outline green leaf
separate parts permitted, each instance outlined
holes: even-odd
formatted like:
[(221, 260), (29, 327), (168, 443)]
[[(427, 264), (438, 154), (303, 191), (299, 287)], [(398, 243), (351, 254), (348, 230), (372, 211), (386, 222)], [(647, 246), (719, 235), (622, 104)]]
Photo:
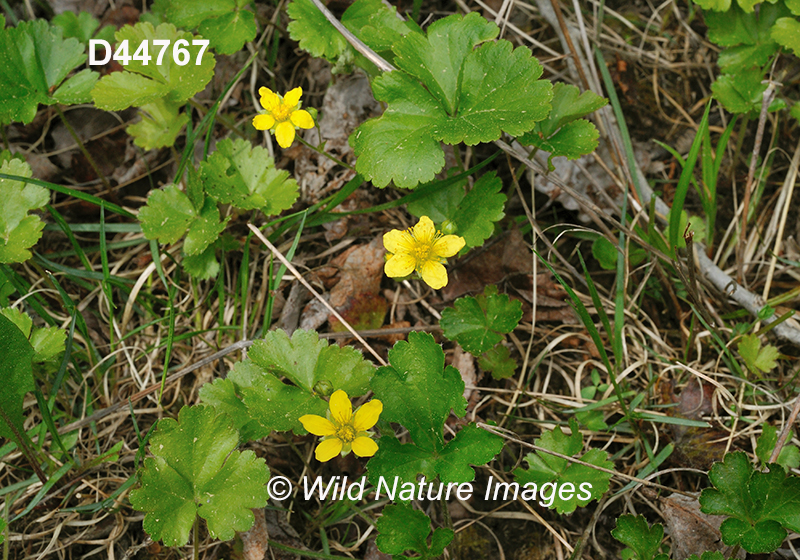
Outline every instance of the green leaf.
[(508, 347), (498, 344), (480, 356), (478, 362), (480, 367), (486, 371), (490, 371), (494, 379), (505, 379), (513, 376), (516, 370), (517, 364), (515, 360), (510, 357), (510, 351)]
[(457, 228), (457, 234), (465, 239), (467, 248), (480, 246), (494, 233), (494, 223), (502, 219), (505, 215), (503, 209), (507, 199), (505, 195), (499, 192), (502, 188), (502, 182), (493, 171), (485, 174), (475, 183), (473, 187), (459, 203), (452, 219)]
[(503, 131), (516, 136), (530, 130), (549, 113), (552, 88), (548, 81), (538, 80), (543, 70), (527, 48), (513, 48), (510, 42), (502, 40), (473, 48), (497, 35), (498, 28), (474, 12), (465, 17), (455, 15), (440, 19), (428, 28), (427, 36), (411, 32), (392, 47), (399, 70), (382, 74), (372, 82), (375, 98), (389, 105), (381, 117), (367, 121), (354, 131), (349, 140), (358, 158), (356, 165), (358, 172), (382, 189), (392, 180), (399, 188), (414, 188), (418, 183), (430, 181), (445, 163), (440, 141), (450, 144), (464, 142), (469, 145), (497, 140)]
[(204, 20), (199, 27), (199, 31), (202, 36), (209, 39), (213, 48), (220, 54), (232, 54), (242, 49), (245, 43), (251, 41), (255, 38), (257, 31), (254, 14), (250, 11), (242, 9), (237, 9), (218, 17)]
[(92, 91), (92, 97), (97, 107), (107, 110), (122, 110), (132, 106), (140, 107), (155, 102), (169, 94), (169, 88), (167, 84), (154, 80), (142, 75), (129, 72), (114, 72), (103, 77), (96, 85)]
[(778, 46), (771, 34), (773, 26), (778, 18), (790, 15), (782, 4), (773, 5), (764, 3), (757, 13), (746, 13), (737, 5), (732, 6), (730, 10), (723, 12), (709, 12), (704, 15), (709, 28), (709, 40), (727, 48), (721, 52), (717, 63), (725, 73), (736, 73), (754, 67), (762, 68), (777, 51)]
[(150, 150), (163, 147), (173, 146), (177, 137), (181, 130), (189, 121), (188, 115), (184, 113), (179, 113), (180, 104), (170, 103), (161, 98), (155, 101), (141, 106), (139, 114), (141, 118), (139, 122), (129, 126), (126, 130), (134, 139), (134, 144), (146, 150)]
[[(157, 53), (150, 53), (155, 58), (148, 64), (133, 60), (125, 66), (125, 72), (115, 72), (103, 77), (97, 84), (92, 92), (92, 96), (98, 108), (106, 110), (121, 110), (131, 106), (140, 106), (152, 103), (163, 97), (166, 101), (177, 104), (182, 104), (195, 94), (203, 89), (213, 76), (215, 61), (213, 54), (207, 50), (203, 55), (200, 66), (195, 64), (201, 46), (192, 45), (192, 41), (199, 38), (190, 33), (177, 30), (173, 24), (162, 24), (155, 28), (149, 22), (124, 27), (115, 33), (117, 43), (127, 39), (130, 45), (138, 45), (145, 41), (152, 45), (153, 40), (170, 40), (169, 52), (165, 53), (161, 64), (154, 64)], [(188, 40), (189, 45), (184, 48), (190, 53), (189, 63), (182, 67), (173, 60), (172, 46), (180, 39)]]
[[(264, 437), (272, 430), (306, 433), (298, 419), (305, 414), (324, 415), (329, 405), (321, 398), (329, 393), (322, 388), (342, 389), (351, 397), (361, 396), (369, 390), (369, 381), (375, 368), (364, 359), (362, 354), (351, 347), (330, 346), (313, 331), (296, 330), (290, 339), (284, 330), (268, 331), (263, 340), (256, 341), (249, 351), (248, 359), (237, 364), (227, 378), (235, 385), (233, 392), (240, 397), (248, 416), (236, 419), (240, 426), (248, 425), (248, 432)], [(215, 404), (224, 403), (223, 410), (242, 410), (230, 400), (230, 389), (223, 386), (218, 389), (201, 391), (202, 400)], [(280, 381), (284, 375), (292, 384)], [(262, 429), (257, 429), (250, 421), (255, 421)]]
[(99, 74), (88, 69), (84, 69), (67, 80), (53, 93), (52, 99), (58, 103), (68, 105), (91, 102), (91, 92), (99, 78)]
[(729, 10), (709, 12), (703, 14), (709, 29), (709, 39), (716, 44), (725, 47), (731, 47), (739, 45), (751, 45), (766, 44), (771, 42), (770, 31), (777, 18), (788, 14), (786, 7), (764, 3), (757, 14), (747, 14), (735, 3)]
[(725, 560), (725, 559), (722, 553), (718, 551), (707, 551), (703, 552), (702, 556), (698, 558), (698, 557), (695, 553), (686, 560)]
[(622, 515), (617, 519), (615, 528), (611, 532), (613, 537), (627, 546), (634, 552), (636, 560), (668, 560), (667, 556), (658, 552), (663, 535), (663, 526), (658, 523), (649, 528), (644, 516)]
[(434, 190), (428, 195), (412, 201), (407, 204), (407, 211), (416, 217), (427, 216), (436, 224), (440, 224), (447, 220), (451, 220), (456, 213), (459, 203), (466, 197), (465, 190), (466, 180), (462, 180)]
[(229, 219), (228, 217), (221, 223), (219, 210), (215, 202), (211, 199), (207, 198), (202, 209), (193, 221), (190, 223), (186, 237), (184, 241), (184, 251), (187, 256), (194, 256), (202, 254), (208, 248), (217, 240), (224, 229)]
[(184, 251), (187, 255), (194, 256), (202, 254), (219, 236), (224, 229), (229, 217), (221, 222), (218, 208), (213, 200), (207, 199), (199, 212), (194, 208), (188, 196), (175, 185), (168, 185), (162, 190), (153, 190), (148, 197), (147, 205), (140, 210), (139, 217), (145, 237), (149, 239), (155, 239), (164, 244), (176, 243), (185, 233)]
[(721, 74), (712, 85), (712, 91), (715, 98), (729, 111), (733, 113), (747, 113), (760, 111), (763, 93), (768, 85), (761, 83), (764, 75), (758, 67), (740, 71), (735, 74)]
[(39, 103), (51, 105), (55, 102), (50, 96), (50, 92), (58, 86), (74, 68), (86, 61), (84, 46), (75, 38), (62, 39), (61, 28), (52, 27), (44, 20), (22, 22), (15, 28), (5, 28), (5, 19), (0, 16), (0, 123), (10, 123), (16, 121), (28, 123), (34, 119)]
[(463, 349), (477, 356), (486, 351), (503, 339), (502, 333), (509, 333), (513, 331), (522, 317), (521, 301), (511, 301), (506, 294), (497, 294), (496, 286), (487, 286), (483, 295), (476, 297), (467, 296), (456, 300), (453, 308), (445, 308), (442, 313), (440, 324), (446, 337), (459, 343)]
[(771, 30), (771, 36), (776, 42), (782, 46), (792, 50), (796, 56), (800, 56), (800, 21), (794, 18), (788, 17), (784, 17), (777, 20)]
[(22, 333), (27, 340), (30, 337), (32, 329), (32, 320), (30, 316), (19, 309), (11, 307), (7, 307), (0, 309), (0, 314), (13, 323)]
[(396, 479), (405, 482), (415, 482), (420, 474), (428, 481), (432, 481), (438, 476), (443, 483), (462, 483), (474, 480), (475, 473), (471, 465), (484, 465), (493, 459), (502, 449), (503, 444), (502, 439), (472, 424), (467, 424), (450, 442), (437, 441), (426, 441), (403, 444), (392, 435), (382, 436), (378, 442), (379, 450), (368, 464), (370, 481), (376, 485), (381, 478), (390, 481)]
[(730, 8), (731, 0), (694, 0), (694, 2), (703, 8), (707, 10), (726, 11)]
[(182, 262), (184, 269), (191, 276), (200, 280), (207, 280), (216, 277), (219, 272), (220, 265), (216, 257), (215, 245), (211, 245), (204, 251), (197, 255), (185, 256)]
[(502, 449), (503, 439), (471, 425), (465, 426), (450, 442), (445, 442), (442, 428), (451, 411), (460, 417), (465, 414), (464, 383), (456, 369), (444, 364), (444, 352), (429, 333), (411, 333), (407, 342), (399, 341), (389, 352), (389, 366), (379, 368), (372, 380), (372, 389), (384, 406), (382, 420), (399, 423), (408, 430), (412, 443), (402, 444), (393, 436), (387, 434), (378, 441), (379, 450), (368, 463), (369, 479), (376, 484), (380, 477), (391, 480), (395, 475), (404, 481), (416, 481), (416, 475), (421, 474), (431, 481), (438, 475), (443, 482), (468, 482), (474, 479), (475, 474), (470, 464), (482, 465), (491, 460)]
[(178, 0), (168, 0), (159, 4), (159, 9), (166, 17), (169, 22), (180, 28), (189, 29), (198, 28), (201, 35), (210, 41), (210, 46), (221, 54), (231, 54), (241, 49), (244, 43), (254, 39), (257, 31), (253, 12), (242, 9), (248, 4), (248, 0), (213, 0), (201, 2), (186, 2)]
[(424, 513), (405, 505), (393, 504), (385, 507), (376, 525), (379, 533), (375, 543), (383, 554), (400, 555), (407, 551), (415, 551), (424, 559), (435, 558), (441, 555), (446, 547), (452, 540), (454, 533), (451, 529), (437, 528), (434, 532), (429, 546), (427, 542), (428, 536), (431, 532), (431, 521)]
[[(262, 373), (259, 368), (250, 362), (236, 362), (227, 379), (216, 378), (212, 383), (206, 383), (201, 386), (199, 393), (202, 402), (208, 404), (225, 413), (233, 420), (234, 427), (238, 430), (241, 441), (254, 441), (268, 436), (272, 430), (263, 428), (261, 424), (250, 416), (250, 412), (237, 392), (243, 387), (251, 387), (253, 382), (258, 382)], [(229, 378), (232, 373), (235, 379)]]
[(335, 61), (348, 47), (347, 41), (333, 26), (315, 6), (311, 0), (293, 0), (286, 8), (286, 12), (292, 20), (288, 25), (288, 30), (291, 38), (299, 43), (299, 47), (315, 57), (323, 57), (330, 61)]
[(730, 546), (739, 545), (750, 553), (767, 553), (776, 550), (787, 536), (787, 530), (800, 531), (800, 479), (793, 476), (787, 477), (783, 469), (776, 465), (769, 465), (769, 472), (757, 471), (742, 451), (726, 454), (723, 462), (714, 463), (709, 473), (709, 478), (714, 487), (703, 489), (700, 498), (701, 511), (708, 514), (728, 516), (720, 528), (723, 542)]
[(66, 331), (57, 327), (36, 327), (30, 336), (29, 341), (34, 351), (33, 361), (37, 363), (48, 361), (61, 355), (65, 351)]
[(397, 8), (389, 7), (379, 0), (357, 0), (343, 14), (342, 23), (375, 51), (379, 53), (388, 53), (392, 59), (391, 47), (405, 36), (413, 31), (412, 27), (397, 17)]
[(201, 165), (200, 176), (206, 193), (222, 203), (231, 204), (244, 210), (261, 209), (266, 216), (276, 215), (292, 206), (299, 195), (296, 181), (288, 176), (290, 172), (276, 169), (266, 149), (260, 146), (253, 147), (248, 141), (241, 139), (234, 141), (224, 139), (218, 143), (216, 151)]
[(595, 239), (591, 248), (593, 256), (597, 259), (601, 267), (605, 270), (615, 270), (618, 256), (617, 247), (604, 237), (600, 236)]
[(754, 334), (749, 334), (742, 337), (737, 346), (738, 351), (750, 371), (759, 375), (759, 371), (766, 373), (777, 366), (777, 359), (780, 355), (778, 349), (772, 345), (763, 346), (758, 336)]
[[(36, 244), (41, 236), (44, 224), (38, 216), (29, 214), (30, 211), (40, 208), (49, 203), (50, 196), (48, 190), (39, 186), (9, 179), (0, 179), (0, 190), (3, 194), (3, 203), (0, 207), (0, 263), (8, 263), (23, 262), (32, 257), (29, 248)], [(32, 173), (29, 164), (14, 158), (0, 165), (0, 173), (25, 177), (31, 177)]]
[(327, 341), (319, 338), (316, 332), (299, 329), (295, 331), (290, 339), (284, 330), (269, 331), (263, 339), (255, 342), (249, 352), (249, 359), (265, 371), (277, 375), (284, 375), (296, 385), (310, 392), (314, 392), (314, 387), (321, 382), (327, 382), (334, 390), (342, 389), (351, 397), (361, 396), (369, 390), (369, 382), (374, 372), (374, 366), (364, 359), (360, 352), (348, 346), (329, 345)]
[[(763, 464), (767, 464), (777, 443), (778, 436), (776, 427), (768, 424), (764, 424), (762, 432), (757, 441), (756, 455)], [(792, 468), (797, 468), (800, 464), (800, 449), (793, 445), (789, 444), (783, 447), (776, 460), (784, 469), (787, 473)]]
[(497, 37), (500, 28), (494, 23), (488, 21), (478, 13), (474, 12), (464, 17), (457, 15), (446, 17), (435, 22), (428, 27), (426, 35), (416, 34), (409, 35), (392, 48), (396, 55), (395, 61), (398, 67), (419, 80), (444, 107), (448, 114), (454, 114), (458, 108), (457, 100), (459, 89), (464, 89), (464, 85), (459, 85), (462, 75), (462, 67), (475, 46)]
[(218, 413), (210, 406), (183, 406), (177, 421), (169, 418), (161, 420), (149, 444), (153, 457), (146, 458), (140, 474), (141, 487), (130, 492), (130, 502), (135, 509), (145, 512), (144, 528), (154, 541), (162, 540), (167, 546), (181, 546), (187, 543), (196, 514), (206, 519), (210, 536), (224, 540), (231, 540), (237, 531), (247, 531), (255, 520), (251, 509), (265, 507), (268, 497), (266, 485), (270, 475), (263, 458), (257, 458), (252, 451), (237, 452), (238, 435), (227, 415)]
[[(534, 483), (541, 490), (543, 484), (555, 483), (560, 492), (553, 494), (552, 506), (560, 514), (573, 512), (577, 507), (584, 507), (593, 500), (598, 499), (608, 490), (610, 480), (612, 475), (581, 464), (573, 463), (542, 451), (527, 454), (526, 461), (530, 467), (526, 470), (519, 467), (513, 471), (517, 481), (522, 485)], [(571, 435), (567, 436), (558, 425), (554, 430), (546, 432), (535, 441), (536, 445), (563, 455), (575, 456), (583, 449), (583, 442), (576, 419), (570, 418)], [(609, 461), (607, 453), (599, 449), (591, 449), (580, 457), (582, 461), (607, 469), (613, 469), (613, 463)], [(575, 495), (563, 491), (567, 484), (571, 484)]]
[(580, 94), (577, 87), (557, 82), (553, 89), (552, 111), (546, 119), (536, 124), (532, 131), (521, 136), (519, 140), (522, 144), (535, 146), (550, 153), (548, 164), (555, 156), (563, 156), (573, 160), (592, 152), (598, 145), (599, 133), (592, 123), (581, 118), (606, 105), (607, 100), (590, 91)]
[(0, 436), (13, 440), (18, 441), (12, 426), (16, 429), (16, 433), (24, 433), (23, 403), (25, 394), (35, 389), (32, 367), (33, 350), (26, 337), (20, 329), (3, 314), (0, 314), (0, 346), (3, 350), (3, 359), (0, 363), (0, 377), (4, 381), (0, 385)]
[(196, 211), (186, 194), (175, 185), (168, 185), (161, 189), (152, 190), (149, 195), (146, 206), (141, 208), (138, 218), (141, 223), (143, 232), (146, 238), (159, 240), (162, 244), (169, 244), (177, 242), (184, 234), (196, 215)]
[(81, 12), (78, 14), (68, 11), (55, 16), (51, 21), (53, 25), (61, 29), (64, 38), (75, 38), (82, 43), (86, 44), (93, 36), (101, 23), (88, 12)]

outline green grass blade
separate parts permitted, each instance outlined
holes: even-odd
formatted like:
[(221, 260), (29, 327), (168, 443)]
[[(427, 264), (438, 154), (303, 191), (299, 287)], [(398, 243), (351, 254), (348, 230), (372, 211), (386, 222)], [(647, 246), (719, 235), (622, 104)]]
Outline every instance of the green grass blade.
[(708, 118), (711, 106), (710, 100), (707, 105), (685, 163), (677, 184), (669, 217), (669, 243), (673, 252), (677, 250), (678, 241), (683, 232), (680, 231), (680, 220), (685, 200), (700, 150), (702, 143), (703, 137), (708, 126)]

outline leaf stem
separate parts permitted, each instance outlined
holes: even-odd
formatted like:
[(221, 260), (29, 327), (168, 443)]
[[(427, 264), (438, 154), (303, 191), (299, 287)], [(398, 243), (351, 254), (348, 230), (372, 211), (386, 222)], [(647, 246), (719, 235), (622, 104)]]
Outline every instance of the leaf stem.
[(199, 560), (199, 515), (196, 514), (195, 517), (193, 531), (193, 560)]

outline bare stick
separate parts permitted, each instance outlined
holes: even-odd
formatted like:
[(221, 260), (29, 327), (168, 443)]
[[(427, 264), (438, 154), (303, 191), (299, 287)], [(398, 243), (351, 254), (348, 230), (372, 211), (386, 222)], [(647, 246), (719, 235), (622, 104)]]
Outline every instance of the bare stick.
[(357, 51), (377, 66), (379, 70), (386, 72), (396, 70), (396, 68), (376, 53), (360, 40), (341, 23), (335, 17), (320, 0), (311, 0), (317, 8), (326, 18), (343, 36)]
[(763, 135), (769, 106), (776, 93), (775, 88), (775, 83), (771, 81), (763, 94), (762, 104), (753, 150), (751, 157), (744, 193), (742, 217), (742, 222), (739, 240), (737, 247), (738, 259), (738, 281), (744, 282), (744, 249), (746, 241), (746, 233), (752, 185), (754, 178), (757, 161), (763, 139)]
[(768, 463), (774, 463), (781, 451), (787, 439), (800, 410), (800, 396), (796, 397), (793, 409), (779, 436), (775, 447), (769, 459)]
[(309, 292), (323, 304), (371, 354), (382, 366), (389, 365), (344, 318), (311, 286), (299, 272), (267, 238), (252, 224), (247, 225), (254, 233), (271, 251), (281, 262)]

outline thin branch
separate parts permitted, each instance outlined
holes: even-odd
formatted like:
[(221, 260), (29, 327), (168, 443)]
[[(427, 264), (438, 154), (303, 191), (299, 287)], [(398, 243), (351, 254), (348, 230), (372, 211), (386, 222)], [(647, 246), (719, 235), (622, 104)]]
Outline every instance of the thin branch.
[(377, 66), (379, 70), (386, 72), (396, 70), (396, 68), (371, 49), (359, 39), (340, 22), (335, 17), (320, 0), (311, 0), (317, 8), (326, 18), (343, 36), (357, 51)]
[(247, 225), (254, 233), (270, 250), (307, 290), (325, 306), (372, 355), (383, 367), (389, 365), (346, 320), (311, 286), (299, 272), (271, 242), (252, 224)]

